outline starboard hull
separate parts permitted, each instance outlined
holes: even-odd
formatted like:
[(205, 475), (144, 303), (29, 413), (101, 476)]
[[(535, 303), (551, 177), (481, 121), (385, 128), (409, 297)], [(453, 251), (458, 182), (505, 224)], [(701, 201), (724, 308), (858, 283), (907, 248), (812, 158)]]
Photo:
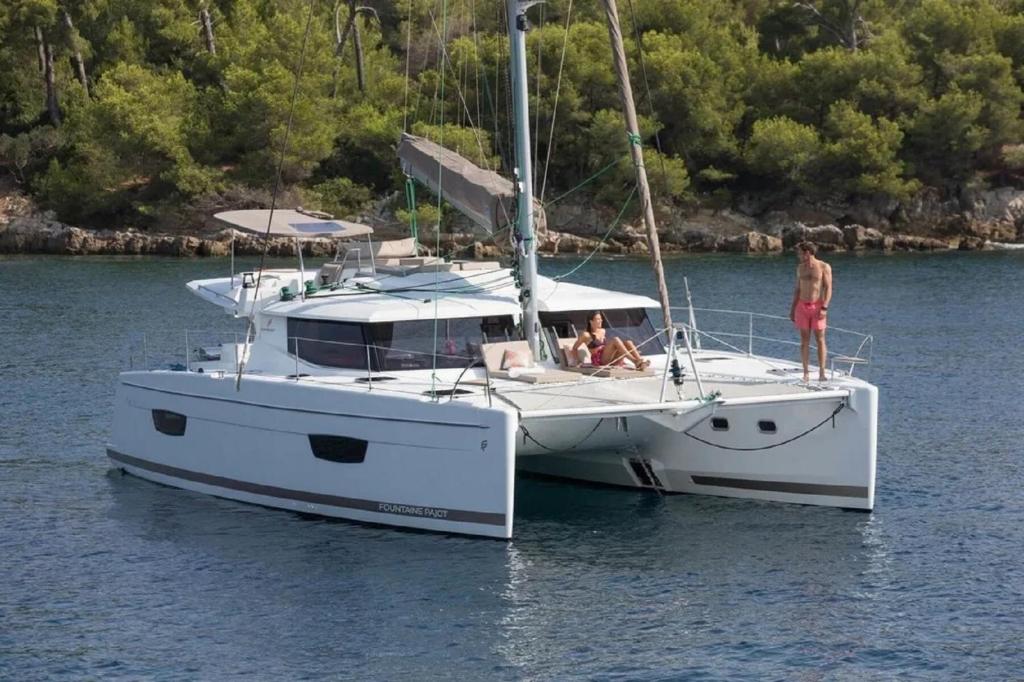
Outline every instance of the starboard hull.
[[(678, 430), (642, 416), (608, 421), (598, 426), (596, 418), (574, 424), (523, 421), (532, 438), (521, 440), (517, 469), (528, 473), (674, 493), (690, 493), (866, 510), (874, 507), (877, 429), (877, 388), (863, 383), (846, 396), (824, 395), (818, 399), (725, 401), (694, 426)], [(587, 440), (578, 440), (593, 429)]]

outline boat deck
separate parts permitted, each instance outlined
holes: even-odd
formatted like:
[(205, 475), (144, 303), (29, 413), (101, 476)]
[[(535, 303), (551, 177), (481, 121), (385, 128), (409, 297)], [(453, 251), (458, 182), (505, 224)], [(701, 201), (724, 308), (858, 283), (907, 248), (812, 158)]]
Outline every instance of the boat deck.
[[(691, 370), (686, 372), (682, 384), (676, 385), (669, 376), (662, 399), (663, 369), (659, 368), (655, 376), (631, 378), (603, 378), (582, 376), (579, 380), (562, 383), (530, 384), (508, 379), (495, 379), (492, 383), (495, 396), (525, 412), (559, 409), (611, 408), (634, 405), (654, 405), (661, 402), (675, 403), (700, 399), (700, 392)], [(839, 372), (830, 382), (805, 384), (799, 380), (802, 372), (796, 364), (736, 354), (701, 352), (695, 355), (705, 398), (714, 395), (726, 401), (763, 398), (810, 397), (837, 390), (846, 391), (850, 378)]]

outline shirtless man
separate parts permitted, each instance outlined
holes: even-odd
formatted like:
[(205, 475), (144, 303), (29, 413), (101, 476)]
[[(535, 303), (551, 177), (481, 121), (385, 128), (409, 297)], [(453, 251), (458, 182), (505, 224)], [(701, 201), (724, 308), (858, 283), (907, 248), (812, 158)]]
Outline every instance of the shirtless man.
[(827, 311), (832, 295), (832, 271), (830, 265), (816, 258), (817, 247), (812, 243), (804, 241), (798, 244), (796, 252), (798, 256), (797, 280), (790, 311), (790, 318), (800, 333), (800, 346), (803, 369), (803, 382), (809, 382), (809, 353), (810, 335), (813, 330), (816, 340), (820, 381), (826, 381), (826, 350), (825, 335)]

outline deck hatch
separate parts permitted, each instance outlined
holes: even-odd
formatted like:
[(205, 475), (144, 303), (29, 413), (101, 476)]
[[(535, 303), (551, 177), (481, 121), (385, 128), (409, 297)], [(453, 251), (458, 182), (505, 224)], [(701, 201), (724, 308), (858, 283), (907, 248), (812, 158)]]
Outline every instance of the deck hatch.
[(368, 442), (365, 440), (344, 436), (317, 434), (310, 434), (308, 437), (313, 454), (316, 458), (339, 463), (362, 463), (365, 459)]
[(154, 428), (161, 433), (171, 436), (184, 436), (187, 426), (187, 417), (182, 414), (166, 410), (156, 409), (151, 410)]
[(451, 389), (440, 389), (432, 391), (431, 390), (423, 391), (421, 395), (430, 396), (444, 396), (442, 397), (452, 396), (469, 395), (473, 393), (473, 391), (457, 388)]

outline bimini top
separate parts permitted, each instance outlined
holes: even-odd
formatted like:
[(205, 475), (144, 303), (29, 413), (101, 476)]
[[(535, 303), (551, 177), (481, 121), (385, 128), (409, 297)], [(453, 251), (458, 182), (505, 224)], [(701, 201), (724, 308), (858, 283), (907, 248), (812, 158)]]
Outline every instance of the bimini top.
[[(274, 209), (268, 235), (304, 239), (327, 238), (346, 239), (371, 234), (374, 229), (365, 225), (332, 218), (316, 212), (303, 212), (291, 209)], [(268, 233), (268, 221), (272, 212), (268, 209), (254, 209), (222, 212), (214, 215), (216, 220), (243, 231), (262, 235)]]

